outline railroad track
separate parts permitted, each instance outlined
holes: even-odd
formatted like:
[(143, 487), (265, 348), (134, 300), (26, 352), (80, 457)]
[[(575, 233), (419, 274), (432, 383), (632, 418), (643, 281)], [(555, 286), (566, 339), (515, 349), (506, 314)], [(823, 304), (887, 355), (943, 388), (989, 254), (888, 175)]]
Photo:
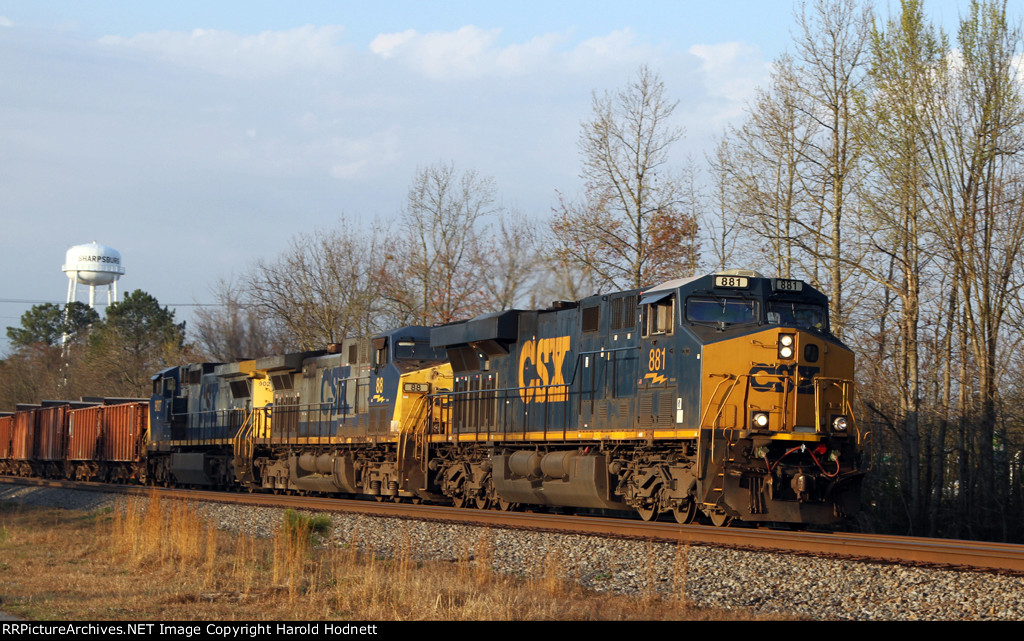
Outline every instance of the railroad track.
[(1000, 543), (854, 533), (825, 533), (740, 527), (726, 528), (592, 516), (486, 510), (334, 498), (247, 493), (234, 493), (1, 477), (2, 482), (36, 486), (145, 496), (157, 491), (162, 498), (242, 504), (264, 507), (292, 508), (311, 511), (347, 513), (516, 529), (695, 545), (725, 547), (747, 550), (952, 569), (1024, 575), (1024, 546)]

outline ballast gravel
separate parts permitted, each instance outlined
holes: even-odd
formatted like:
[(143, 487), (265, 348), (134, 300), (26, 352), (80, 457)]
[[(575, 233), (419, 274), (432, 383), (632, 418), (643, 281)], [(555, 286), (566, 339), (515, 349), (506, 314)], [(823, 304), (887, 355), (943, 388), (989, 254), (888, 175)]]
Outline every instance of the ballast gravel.
[[(614, 540), (602, 537), (521, 531), (336, 513), (331, 515), (334, 530), (325, 538), (325, 545), (356, 545), (385, 557), (409, 549), (415, 559), (455, 560), (468, 556), (491, 557), (496, 571), (526, 576), (555, 567), (587, 588), (624, 593), (684, 593), (693, 605), (800, 616), (818, 620), (1024, 620), (1024, 578), (976, 572), (928, 569), (696, 546)], [(91, 492), (0, 484), (0, 501), (88, 511), (113, 508), (122, 497)], [(279, 531), (284, 510), (201, 502), (195, 507), (221, 528), (265, 538)]]

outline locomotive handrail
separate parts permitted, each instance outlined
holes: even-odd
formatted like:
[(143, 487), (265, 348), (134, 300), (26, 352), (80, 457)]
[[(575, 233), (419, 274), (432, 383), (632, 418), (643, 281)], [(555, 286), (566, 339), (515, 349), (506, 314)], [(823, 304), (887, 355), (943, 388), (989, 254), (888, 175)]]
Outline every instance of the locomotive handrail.
[[(851, 391), (856, 392), (853, 380), (841, 378), (814, 376), (812, 380), (814, 391), (815, 434), (826, 433), (821, 424), (821, 398), (827, 386), (836, 386), (841, 392), (841, 410), (853, 424), (859, 444), (861, 437), (852, 406)], [(734, 375), (730, 374), (710, 374), (709, 377), (719, 377), (723, 378), (712, 392), (701, 416), (700, 427), (704, 428), (708, 415), (722, 385), (730, 381), (734, 381), (726, 393), (718, 402), (719, 408), (712, 422), (707, 426), (711, 429), (717, 429), (724, 407), (741, 379), (746, 379), (745, 396), (749, 397), (750, 382), (758, 378), (775, 378), (788, 383), (793, 377), (789, 374), (778, 374), (766, 372), (759, 372), (755, 374)], [(792, 432), (791, 420), (795, 426), (795, 417), (789, 417), (789, 407), (784, 406), (781, 413), (783, 422), (777, 432)], [(783, 394), (783, 402), (788, 405), (790, 399), (788, 394)], [(741, 417), (741, 426), (747, 426), (748, 417)], [(796, 390), (798, 381), (794, 381), (792, 390)], [(795, 403), (792, 410), (796, 410)]]
[[(814, 382), (815, 424), (816, 433), (821, 433), (824, 431), (821, 426), (821, 410), (820, 405), (824, 387), (835, 386), (840, 390), (841, 395), (840, 408), (854, 425), (856, 430), (856, 425), (850, 401), (850, 391), (853, 381), (846, 379), (831, 377), (813, 377)], [(859, 429), (857, 432), (858, 444), (860, 441)]]
[(591, 350), (578, 352), (576, 357), (571, 379), (564, 384), (567, 386), (575, 384), (576, 380), (576, 376), (579, 369), (579, 364), (583, 356), (596, 355), (602, 355), (634, 350), (638, 351), (642, 349), (642, 345), (638, 344), (637, 345), (597, 350)]
[[(641, 350), (640, 344), (609, 349), (580, 351), (575, 354), (574, 365), (568, 380), (557, 384), (497, 387), (489, 389), (463, 390), (447, 390), (431, 393), (430, 398), (447, 398), (453, 405), (475, 397), (482, 398), (486, 395), (492, 396), (494, 401), (507, 401), (511, 397), (522, 397), (524, 392), (532, 392), (535, 398), (541, 396), (545, 399), (540, 429), (547, 435), (559, 432), (564, 436), (568, 427), (569, 413), (566, 409), (562, 411), (561, 426), (548, 425), (548, 417), (553, 409), (548, 406), (552, 403), (570, 402), (570, 397), (574, 392), (578, 394), (581, 403), (585, 391), (578, 388), (580, 364), (584, 356), (600, 356), (622, 352)], [(473, 434), (509, 434), (506, 427), (512, 419), (507, 412), (508, 403), (502, 403), (502, 411), (495, 413), (493, 423), (485, 426), (485, 430), (477, 429)], [(555, 401), (545, 400), (557, 394), (565, 396), (564, 400)], [(529, 408), (523, 408), (524, 415), (529, 414)]]
[[(873, 466), (874, 460), (874, 446), (873, 431), (867, 431), (862, 434), (859, 429), (859, 427), (854, 420), (854, 423), (858, 438), (858, 444), (862, 444), (865, 442), (869, 442), (871, 448), (870, 465)], [(860, 402), (861, 407), (864, 408), (864, 402), (860, 396), (859, 389), (854, 381), (852, 388), (853, 388), (853, 394)], [(849, 416), (853, 417), (852, 405), (851, 403)], [(869, 420), (868, 424), (871, 424)]]
[[(733, 391), (738, 384), (741, 377), (739, 376), (727, 374), (712, 374), (709, 376), (719, 376), (723, 377), (712, 393), (698, 426), (698, 456), (699, 458), (704, 450), (702, 446), (704, 422), (711, 407), (711, 404), (722, 385), (731, 380), (734, 381), (727, 391), (719, 404), (719, 409), (710, 428), (712, 431), (716, 428), (719, 419), (725, 406), (725, 402), (730, 398)], [(712, 432), (708, 455), (711, 462), (715, 463), (715, 439)], [(698, 458), (698, 471), (703, 469), (702, 461)], [(749, 377), (749, 375), (742, 375), (742, 377)]]
[[(170, 438), (174, 441), (181, 441), (187, 444), (201, 444), (208, 441), (217, 440), (230, 440), (234, 436), (227, 431), (233, 425), (240, 425), (241, 423), (232, 419), (233, 415), (240, 413), (244, 415), (245, 410), (241, 408), (224, 408), (211, 410), (203, 410), (196, 412), (170, 412), (171, 422), (178, 418), (184, 422), (188, 434), (186, 438), (178, 439)], [(227, 421), (222, 420), (221, 417), (227, 417)], [(190, 425), (189, 421), (190, 416), (193, 420)]]
[(698, 428), (702, 429), (704, 425), (711, 408), (712, 402), (717, 394), (722, 385), (731, 380), (733, 383), (719, 404), (719, 409), (710, 428), (715, 429), (724, 407), (725, 401), (728, 400), (739, 381), (739, 377), (731, 374), (710, 374), (709, 377), (723, 377), (710, 396), (708, 404), (705, 408), (701, 416)]
[[(446, 399), (455, 406), (465, 398), (470, 398), (474, 396), (481, 397), (485, 395), (492, 395), (494, 400), (508, 400), (510, 393), (521, 397), (521, 392), (529, 390), (544, 390), (543, 395), (547, 398), (549, 389), (569, 387), (573, 382), (562, 383), (545, 385), (523, 386), (470, 390), (446, 390), (433, 393), (428, 396), (433, 399)], [(495, 427), (501, 429), (488, 429), (483, 433), (488, 435), (499, 432), (503, 434), (507, 433), (504, 427), (510, 419), (502, 411), (500, 422), (496, 414), (495, 419)], [(569, 394), (567, 390), (565, 401), (546, 401), (542, 403), (545, 407), (545, 416), (547, 413), (547, 406), (552, 403), (569, 402)], [(544, 420), (543, 428), (546, 434), (549, 428)], [(567, 419), (569, 413), (563, 412), (563, 416)], [(479, 435), (482, 431), (478, 430), (474, 433)], [(563, 430), (567, 427), (563, 424)]]
[(254, 443), (251, 437), (254, 422), (255, 410), (247, 413), (233, 440), (235, 465), (235, 478), (240, 482), (252, 477), (252, 458), (254, 451)]
[[(404, 468), (406, 444), (411, 435), (415, 449), (419, 452), (427, 440), (424, 436), (428, 431), (426, 427), (429, 423), (427, 399), (426, 395), (421, 395), (416, 400), (399, 429), (399, 445), (397, 453), (398, 465), (400, 469)], [(427, 457), (419, 457), (423, 460)]]
[[(489, 415), (489, 420), (475, 423), (474, 435), (510, 434), (507, 427), (517, 418), (509, 415), (509, 398), (530, 396), (531, 401), (524, 401), (523, 416), (530, 416), (530, 404), (545, 406), (534, 415), (542, 417), (536, 428), (547, 436), (559, 433), (564, 437), (569, 426), (570, 414), (568, 407), (559, 408), (550, 404), (555, 403), (569, 403), (573, 394), (577, 394), (577, 402), (582, 403), (586, 392), (580, 385), (581, 360), (587, 356), (601, 356), (641, 349), (640, 345), (632, 345), (607, 349), (581, 351), (574, 354), (574, 364), (567, 381), (543, 385), (509, 386), (488, 388), (456, 390), (440, 390), (429, 395), (433, 399), (446, 399), (452, 406), (450, 421), (454, 421), (462, 404), (475, 399), (492, 401), (498, 404)], [(560, 412), (561, 417), (558, 425), (550, 425), (550, 414), (555, 411)], [(530, 403), (537, 399), (544, 399), (539, 402)], [(560, 396), (562, 400), (551, 400)]]

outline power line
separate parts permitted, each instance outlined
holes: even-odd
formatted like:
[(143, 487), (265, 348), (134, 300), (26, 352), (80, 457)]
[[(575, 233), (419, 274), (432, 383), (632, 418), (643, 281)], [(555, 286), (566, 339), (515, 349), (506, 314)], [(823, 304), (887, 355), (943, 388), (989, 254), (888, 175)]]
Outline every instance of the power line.
[[(56, 300), (40, 300), (18, 299), (6, 299), (0, 298), (0, 303), (19, 304), (48, 304), (65, 305), (64, 301)], [(163, 306), (170, 307), (209, 307), (224, 306), (219, 303), (162, 303)], [(98, 301), (96, 305), (105, 305), (108, 303), (102, 303)]]

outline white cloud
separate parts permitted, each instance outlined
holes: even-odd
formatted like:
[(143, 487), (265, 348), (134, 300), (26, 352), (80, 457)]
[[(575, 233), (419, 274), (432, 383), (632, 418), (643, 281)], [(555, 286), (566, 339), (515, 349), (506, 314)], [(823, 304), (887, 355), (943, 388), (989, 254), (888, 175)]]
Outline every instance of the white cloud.
[(593, 37), (583, 41), (573, 50), (566, 55), (570, 68), (585, 69), (599, 64), (603, 66), (610, 63), (618, 66), (628, 61), (631, 65), (648, 59), (654, 51), (649, 46), (635, 44), (635, 32), (629, 28), (624, 28), (610, 33), (604, 36)]
[(300, 70), (341, 68), (345, 59), (344, 49), (336, 43), (344, 31), (344, 26), (307, 26), (281, 31), (266, 31), (256, 35), (241, 35), (228, 31), (196, 29), (191, 32), (165, 31), (138, 34), (130, 37), (106, 36), (99, 39), (101, 45), (152, 54), (165, 60), (223, 75), (248, 77), (285, 74)]
[(15, 24), (8, 18), (4, 16), (0, 16), (0, 27), (12, 28)]
[(649, 46), (636, 44), (634, 32), (628, 28), (614, 31), (606, 35), (587, 39), (570, 48), (565, 48), (570, 39), (569, 32), (540, 34), (525, 42), (498, 46), (501, 29), (483, 29), (468, 24), (454, 31), (421, 33), (412, 30), (378, 35), (369, 45), (369, 50), (382, 59), (399, 62), (428, 78), (449, 80), (495, 76), (507, 77), (556, 72), (585, 73), (638, 64), (648, 59), (655, 51)]
[(536, 37), (525, 43), (511, 45), (498, 52), (496, 58), (496, 66), (509, 75), (522, 75), (541, 68), (550, 62), (553, 53), (559, 44), (567, 40), (567, 36), (556, 34), (546, 34)]
[(764, 84), (769, 76), (770, 66), (763, 61), (758, 47), (743, 42), (728, 42), (710, 45), (698, 44), (690, 47), (689, 52), (699, 58), (701, 62), (700, 68), (704, 75), (704, 83), (711, 95), (725, 98), (734, 101), (741, 102), (751, 97), (758, 86)]
[(372, 52), (386, 59), (392, 58), (399, 53), (404, 45), (417, 37), (418, 33), (413, 28), (399, 33), (383, 34), (378, 35), (370, 44), (369, 47)]
[(421, 34), (414, 30), (379, 35), (370, 43), (370, 51), (385, 59), (398, 59), (432, 78), (474, 77), (485, 74), (494, 67), (494, 59), (498, 52), (492, 46), (500, 34), (500, 29), (484, 30), (471, 25), (466, 25), (454, 31)]
[(394, 165), (401, 156), (401, 137), (395, 128), (389, 127), (359, 139), (336, 138), (328, 143), (327, 149), (336, 160), (331, 166), (329, 172), (332, 177), (344, 180), (349, 180), (367, 177), (384, 168)]

